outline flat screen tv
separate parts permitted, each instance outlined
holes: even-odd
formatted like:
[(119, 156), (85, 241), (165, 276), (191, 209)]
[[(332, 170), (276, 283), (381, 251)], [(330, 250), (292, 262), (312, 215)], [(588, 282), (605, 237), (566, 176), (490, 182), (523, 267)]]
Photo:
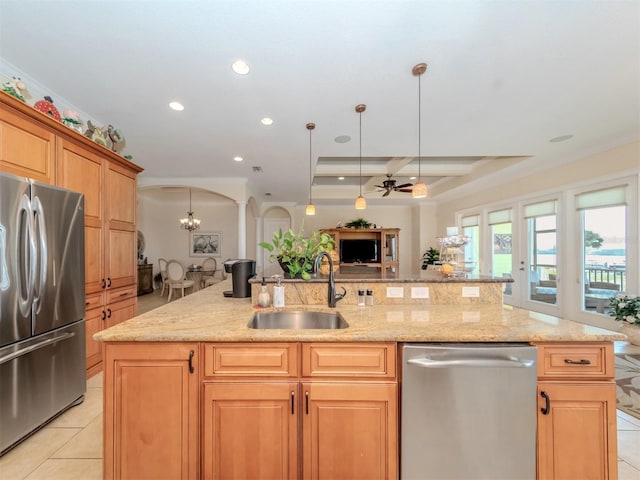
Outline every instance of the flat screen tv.
[(340, 239), (340, 263), (380, 263), (380, 258), (379, 254), (380, 250), (380, 241), (372, 239)]

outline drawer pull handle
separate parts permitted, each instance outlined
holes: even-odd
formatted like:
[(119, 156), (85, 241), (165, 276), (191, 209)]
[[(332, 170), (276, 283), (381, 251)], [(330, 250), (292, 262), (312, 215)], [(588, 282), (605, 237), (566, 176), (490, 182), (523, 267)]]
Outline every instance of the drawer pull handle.
[(190, 373), (194, 373), (193, 358), (195, 353), (194, 350), (190, 350), (189, 355), (188, 361), (189, 371)]
[(112, 312), (110, 308), (108, 308), (107, 311), (108, 311), (107, 318), (111, 318), (112, 314)]
[(566, 359), (563, 361), (567, 364), (576, 365), (590, 365), (591, 363), (591, 361), (584, 359), (577, 361), (570, 359)]
[(106, 318), (106, 312), (104, 309), (102, 312), (102, 320), (104, 321)]
[(110, 277), (108, 277), (107, 281), (108, 279), (107, 287), (111, 287), (112, 282)]
[(550, 400), (549, 396), (545, 391), (541, 391), (540, 396), (545, 399), (545, 407), (541, 408), (540, 410), (543, 415), (548, 415), (550, 410)]
[(101, 286), (103, 289), (106, 288), (106, 280), (103, 278), (101, 282)]
[(128, 296), (129, 292), (124, 292), (120, 294), (120, 297)]
[(291, 394), (291, 414), (294, 415), (295, 411), (294, 409), (295, 395), (294, 391), (292, 391)]
[(90, 304), (90, 302), (85, 302), (85, 306), (91, 305)]
[(308, 416), (309, 412), (309, 393), (307, 390), (305, 393), (306, 415), (307, 414)]

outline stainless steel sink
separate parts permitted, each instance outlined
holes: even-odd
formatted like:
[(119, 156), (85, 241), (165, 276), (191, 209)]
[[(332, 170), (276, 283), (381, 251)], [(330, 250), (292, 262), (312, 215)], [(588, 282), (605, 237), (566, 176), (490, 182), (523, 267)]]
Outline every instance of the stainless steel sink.
[(258, 329), (343, 329), (349, 326), (342, 316), (337, 312), (297, 311), (271, 311), (273, 312), (256, 313), (248, 325), (249, 328)]

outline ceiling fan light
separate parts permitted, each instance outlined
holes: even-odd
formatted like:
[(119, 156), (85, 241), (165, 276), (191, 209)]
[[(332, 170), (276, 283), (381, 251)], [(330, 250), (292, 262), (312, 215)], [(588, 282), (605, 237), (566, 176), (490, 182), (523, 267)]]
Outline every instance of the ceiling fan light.
[(355, 205), (355, 209), (360, 210), (362, 210), (366, 209), (366, 199), (361, 195), (360, 195), (356, 198)]
[(309, 216), (312, 216), (316, 214), (316, 210), (314, 205), (311, 203), (309, 203), (306, 207), (305, 214)]
[(412, 197), (415, 198), (425, 198), (427, 195), (427, 185), (420, 181), (416, 183), (415, 183), (412, 190)]

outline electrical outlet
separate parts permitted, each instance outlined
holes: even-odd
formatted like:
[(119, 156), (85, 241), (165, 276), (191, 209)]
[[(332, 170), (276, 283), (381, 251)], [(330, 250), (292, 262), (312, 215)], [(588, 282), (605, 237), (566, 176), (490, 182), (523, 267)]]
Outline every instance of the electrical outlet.
[(429, 297), (429, 288), (427, 287), (411, 287), (411, 298), (416, 299), (428, 299)]
[(386, 297), (389, 298), (404, 298), (404, 288), (402, 287), (387, 287), (386, 292)]
[(480, 297), (479, 287), (462, 287), (462, 297), (473, 297), (477, 298)]

